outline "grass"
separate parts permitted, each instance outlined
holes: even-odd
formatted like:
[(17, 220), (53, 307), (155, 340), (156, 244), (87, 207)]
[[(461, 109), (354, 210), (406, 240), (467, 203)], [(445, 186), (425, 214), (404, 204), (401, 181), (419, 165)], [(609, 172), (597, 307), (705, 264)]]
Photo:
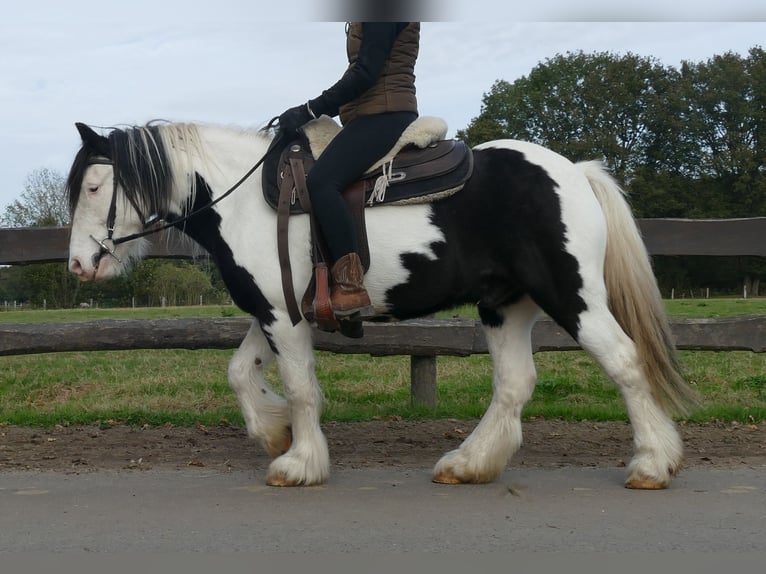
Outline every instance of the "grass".
[[(203, 350), (158, 350), (67, 353), (4, 357), (0, 360), (0, 424), (47, 426), (58, 424), (86, 424), (113, 421), (131, 424), (161, 424), (190, 425), (243, 424), (236, 400), (226, 381), (227, 363), (233, 351)], [(436, 409), (410, 406), (409, 357), (317, 354), (317, 373), (325, 395), (324, 420), (365, 420), (395, 416), (406, 418), (474, 418), (482, 415), (491, 398), (492, 367), (488, 356), (438, 357), (438, 397)], [(766, 355), (746, 352), (708, 352), (686, 351), (678, 353), (686, 376), (702, 398), (701, 406), (688, 417), (692, 421), (737, 421), (757, 423), (766, 420)], [(620, 396), (588, 354), (578, 351), (537, 353), (538, 385), (523, 415), (574, 420), (624, 420), (627, 416)], [(82, 320), (100, 318), (146, 318), (196, 316), (228, 316), (230, 307), (192, 307), (188, 308), (52, 311), (19, 311), (0, 314), (0, 321), (14, 322)], [(677, 316), (710, 317), (766, 313), (766, 299), (742, 300), (685, 300), (667, 301), (670, 313)], [(268, 380), (279, 390), (277, 371), (273, 366), (267, 373)], [(463, 309), (446, 315), (471, 314)]]
[[(198, 317), (220, 317), (247, 316), (244, 312), (231, 305), (212, 305), (206, 306), (115, 308), (92, 308), (78, 309), (32, 310), (22, 309), (5, 311), (0, 306), (0, 323), (76, 322), (103, 319), (152, 319)], [(677, 317), (688, 317), (709, 318), (753, 314), (766, 314), (766, 297), (745, 299), (730, 298), (714, 299), (686, 299), (664, 300), (669, 315)], [(479, 317), (474, 306), (466, 306), (438, 313), (437, 317), (448, 317), (457, 316), (473, 318)]]
[(735, 298), (709, 299), (677, 299), (665, 301), (666, 309), (669, 315), (676, 317), (684, 317), (705, 318), (728, 317), (740, 315), (766, 315), (766, 297), (745, 299)]
[(39, 310), (14, 310), (3, 312), (0, 306), (0, 323), (35, 323), (76, 322), (103, 319), (145, 319), (188, 318), (192, 317), (213, 318), (240, 316), (247, 316), (235, 306), (225, 305), (212, 306), (204, 306), (133, 308), (102, 308)]

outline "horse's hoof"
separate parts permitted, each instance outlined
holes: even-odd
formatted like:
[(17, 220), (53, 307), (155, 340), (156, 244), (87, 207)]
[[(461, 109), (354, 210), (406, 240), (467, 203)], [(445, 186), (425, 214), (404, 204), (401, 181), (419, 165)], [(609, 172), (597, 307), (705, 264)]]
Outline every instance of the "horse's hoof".
[(432, 477), (432, 482), (439, 484), (447, 484), (451, 485), (458, 484), (463, 484), (463, 481), (450, 472), (444, 471), (437, 474)]
[(652, 490), (660, 490), (665, 489), (669, 486), (669, 482), (659, 482), (655, 480), (647, 478), (631, 478), (626, 481), (625, 487), (629, 489)]
[(300, 484), (289, 480), (285, 475), (280, 474), (276, 474), (267, 476), (265, 483), (269, 486), (278, 487), (284, 487), (299, 486)]

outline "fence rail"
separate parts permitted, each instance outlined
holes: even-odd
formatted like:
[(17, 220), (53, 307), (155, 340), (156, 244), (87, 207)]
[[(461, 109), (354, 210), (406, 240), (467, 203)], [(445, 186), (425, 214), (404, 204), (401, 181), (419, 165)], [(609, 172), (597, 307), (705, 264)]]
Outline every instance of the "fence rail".
[[(191, 349), (209, 348), (228, 349), (239, 346), (251, 321), (245, 317), (211, 319), (104, 320), (70, 323), (0, 324), (0, 356), (70, 351), (116, 350), (174, 348)], [(407, 355), (411, 357), (412, 401), (434, 406), (436, 398), (436, 356), (441, 355), (463, 356), (488, 353), (486, 342), (478, 321), (463, 319), (423, 319), (394, 323), (372, 323), (365, 325), (365, 338), (351, 339), (314, 330), (316, 349), (346, 354)], [(766, 256), (766, 216), (756, 218), (716, 220), (645, 219), (638, 220), (647, 248), (652, 255)], [(723, 351), (740, 350), (766, 353), (766, 315), (718, 319), (673, 319), (671, 325), (678, 349)], [(67, 261), (69, 227), (0, 229), (0, 264)], [(533, 331), (533, 351), (573, 350), (580, 347), (551, 320), (540, 320)], [(194, 257), (204, 253), (174, 232), (151, 238), (148, 257)]]
[[(153, 349), (229, 349), (237, 347), (245, 335), (252, 320), (247, 317), (230, 318), (199, 318), (115, 320), (110, 319), (57, 323), (0, 323), (0, 356), (64, 352)], [(487, 344), (479, 321), (471, 319), (417, 319), (392, 323), (365, 323), (365, 337), (358, 339), (348, 339), (339, 334), (313, 330), (314, 346), (319, 350), (348, 354), (437, 356), (441, 355), (462, 356), (488, 353)], [(671, 325), (677, 348), (686, 350), (766, 352), (766, 315), (706, 319), (672, 318)], [(532, 330), (533, 352), (579, 350), (580, 346), (551, 319), (540, 319)]]
[[(648, 250), (653, 255), (766, 256), (766, 216), (756, 218), (691, 220), (687, 219), (639, 219), (638, 223)], [(66, 261), (68, 256), (69, 227), (41, 227), (37, 228), (0, 228), (0, 264), (8, 265), (24, 263)], [(148, 257), (173, 257), (190, 258), (202, 253), (198, 247), (182, 239), (176, 231), (151, 236)]]

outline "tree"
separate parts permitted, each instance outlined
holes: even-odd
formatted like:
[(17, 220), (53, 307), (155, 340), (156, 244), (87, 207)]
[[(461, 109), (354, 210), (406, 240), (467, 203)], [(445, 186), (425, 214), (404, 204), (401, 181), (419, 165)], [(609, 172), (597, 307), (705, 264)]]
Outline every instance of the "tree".
[[(631, 55), (569, 53), (550, 58), (513, 83), (498, 79), (483, 97), (480, 115), (457, 135), (472, 145), (493, 139), (514, 138), (535, 142), (555, 150), (571, 160), (601, 159), (626, 188), (635, 214), (640, 217), (748, 217), (766, 214), (766, 53), (759, 47), (750, 50), (747, 59), (729, 52), (698, 64), (685, 62), (680, 69), (662, 67), (655, 59)], [(740, 258), (704, 263), (675, 257), (659, 264), (659, 274), (675, 281), (692, 282), (741, 288), (743, 279), (755, 292), (766, 267), (762, 259)]]
[(128, 285), (132, 296), (151, 305), (159, 305), (164, 299), (168, 305), (189, 305), (198, 304), (200, 295), (207, 301), (221, 299), (219, 292), (212, 286), (210, 274), (203, 270), (203, 265), (199, 263), (180, 260), (163, 260), (155, 259), (142, 261), (127, 278)]
[(656, 60), (630, 54), (621, 57), (608, 53), (586, 54), (578, 52), (556, 56), (535, 67), (528, 76), (519, 79), (512, 84), (502, 80), (497, 81), (483, 99), (481, 113), (459, 135), (473, 145), (488, 138), (507, 137), (532, 141), (550, 148), (575, 161), (590, 159), (603, 159), (618, 178), (624, 181), (631, 178), (638, 165), (645, 161), (645, 152), (652, 134), (650, 127), (657, 113), (664, 108), (671, 88), (669, 73)]
[[(66, 179), (61, 173), (46, 168), (42, 168), (29, 173), (21, 197), (9, 205), (0, 219), (0, 224), (7, 227), (53, 226), (65, 225), (69, 223), (69, 212), (66, 194)], [(49, 264), (32, 264), (19, 266), (16, 275), (14, 298), (40, 306), (44, 304), (51, 307), (70, 307), (74, 303), (79, 285), (68, 272), (65, 265), (58, 263)]]
[(179, 261), (172, 264), (167, 262), (156, 271), (154, 288), (157, 296), (164, 296), (171, 305), (191, 305), (197, 303), (200, 296), (207, 298), (214, 296), (214, 290), (211, 284), (210, 277), (203, 272), (199, 267), (188, 261)]
[(0, 302), (9, 301), (18, 301), (23, 300), (23, 291), (20, 266), (14, 266), (4, 267), (0, 266)]
[(38, 307), (46, 306), (50, 308), (71, 308), (76, 302), (79, 284), (72, 274), (68, 272), (66, 265), (61, 263), (44, 263), (42, 264), (30, 264), (21, 266), (21, 273), (22, 299)]
[(48, 226), (68, 225), (70, 220), (66, 191), (66, 178), (60, 173), (46, 168), (42, 168), (29, 173), (21, 197), (10, 204), (0, 219), (1, 226), (12, 227)]
[(766, 174), (764, 170), (766, 121), (763, 95), (766, 88), (766, 54), (761, 48), (753, 48), (746, 59), (732, 53), (715, 56), (706, 62), (696, 64), (684, 62), (681, 71), (681, 83), (685, 105), (684, 118), (687, 128), (683, 136), (693, 144), (693, 151), (685, 157), (685, 170), (697, 180), (705, 183), (706, 195), (696, 198), (709, 203), (708, 216), (725, 217), (745, 217), (759, 214), (766, 215)]

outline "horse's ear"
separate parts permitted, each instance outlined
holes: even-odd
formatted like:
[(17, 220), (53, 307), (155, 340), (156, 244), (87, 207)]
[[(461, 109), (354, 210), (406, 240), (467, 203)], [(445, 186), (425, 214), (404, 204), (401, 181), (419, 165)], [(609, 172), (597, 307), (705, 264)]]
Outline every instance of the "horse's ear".
[(83, 145), (92, 149), (97, 153), (106, 157), (110, 157), (110, 153), (109, 142), (107, 138), (97, 133), (90, 127), (83, 123), (77, 122), (75, 125), (83, 141)]

